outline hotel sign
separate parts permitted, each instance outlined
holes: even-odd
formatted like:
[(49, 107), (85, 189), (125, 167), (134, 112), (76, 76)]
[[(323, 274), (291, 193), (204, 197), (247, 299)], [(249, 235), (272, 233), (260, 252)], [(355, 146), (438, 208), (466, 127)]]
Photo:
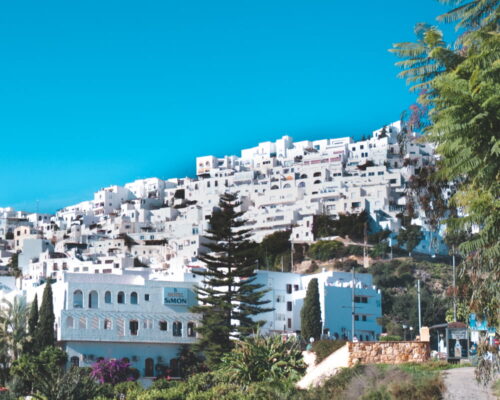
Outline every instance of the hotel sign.
[(188, 305), (188, 289), (184, 288), (176, 288), (164, 287), (164, 304), (169, 305)]

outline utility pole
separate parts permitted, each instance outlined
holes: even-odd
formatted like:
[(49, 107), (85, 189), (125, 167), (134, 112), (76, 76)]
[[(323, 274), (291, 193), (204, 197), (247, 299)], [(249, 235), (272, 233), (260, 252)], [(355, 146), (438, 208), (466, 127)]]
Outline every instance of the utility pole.
[(290, 241), (291, 247), (291, 272), (294, 272), (294, 264), (293, 253), (294, 249), (293, 245), (293, 241)]
[(352, 268), (352, 322), (351, 341), (352, 341), (354, 337), (355, 327), (355, 281), (355, 275), (354, 268)]
[(457, 312), (456, 293), (456, 274), (455, 253), (455, 248), (453, 244), (452, 249), (452, 257), (453, 277), (453, 321), (457, 323)]
[(418, 306), (418, 317), (419, 329), (419, 333), (420, 333), (422, 325), (421, 322), (421, 299), (420, 284), (420, 280), (417, 280), (417, 288)]

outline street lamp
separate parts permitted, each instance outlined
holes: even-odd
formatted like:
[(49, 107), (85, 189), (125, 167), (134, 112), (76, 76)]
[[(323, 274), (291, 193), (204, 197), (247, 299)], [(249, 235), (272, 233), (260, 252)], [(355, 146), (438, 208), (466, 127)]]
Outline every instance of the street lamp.
[(402, 326), (404, 333), (404, 339), (406, 342), (406, 333), (407, 325), (403, 324)]
[(413, 340), (413, 327), (411, 326), (409, 327), (410, 333), (410, 340)]

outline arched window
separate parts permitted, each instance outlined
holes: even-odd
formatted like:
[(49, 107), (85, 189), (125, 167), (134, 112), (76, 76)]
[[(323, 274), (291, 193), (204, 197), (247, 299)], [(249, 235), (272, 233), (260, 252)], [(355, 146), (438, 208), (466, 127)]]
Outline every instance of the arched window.
[(106, 318), (105, 320), (104, 318), (104, 329), (107, 330), (111, 330), (112, 328), (112, 324), (111, 320)]
[(70, 358), (70, 365), (73, 367), (79, 367), (79, 358), (80, 357), (74, 356)]
[(274, 190), (279, 189), (279, 186), (275, 185), (273, 185), (272, 187), (271, 185), (271, 190)]
[(107, 304), (111, 304), (111, 293), (110, 291), (106, 291), (105, 294), (105, 303)]
[(304, 188), (306, 186), (305, 182), (300, 182), (298, 186), (300, 188)]
[(76, 308), (83, 308), (83, 294), (81, 290), (75, 290), (73, 294), (73, 307)]
[(138, 296), (136, 292), (132, 292), (130, 296), (130, 303), (133, 304), (138, 304)]
[(315, 177), (317, 177), (321, 176), (321, 172), (316, 172), (312, 175)]
[(196, 337), (195, 326), (194, 322), (189, 322), (187, 325), (187, 336), (190, 337)]
[(120, 291), (119, 293), (118, 291), (117, 299), (117, 303), (120, 304), (124, 304), (125, 300), (124, 292)]
[(167, 331), (167, 322), (163, 320), (161, 321), (159, 321), (159, 329), (162, 331)]
[(314, 181), (314, 184), (320, 184), (321, 182), (321, 180), (318, 180)]
[(154, 375), (154, 360), (151, 358), (147, 358), (145, 361), (145, 369), (144, 376), (149, 377), (155, 376)]
[(286, 189), (291, 187), (292, 186), (288, 183), (284, 185), (284, 186), (282, 187)]
[(178, 321), (177, 321), (173, 323), (173, 336), (182, 336), (182, 322)]
[(69, 328), (73, 328), (74, 326), (74, 320), (72, 316), (68, 316), (66, 319), (66, 327)]
[(300, 179), (306, 179), (308, 177), (307, 174), (302, 174), (300, 177)]
[(90, 292), (88, 297), (88, 307), (91, 308), (98, 308), (98, 295), (97, 291), (94, 290)]

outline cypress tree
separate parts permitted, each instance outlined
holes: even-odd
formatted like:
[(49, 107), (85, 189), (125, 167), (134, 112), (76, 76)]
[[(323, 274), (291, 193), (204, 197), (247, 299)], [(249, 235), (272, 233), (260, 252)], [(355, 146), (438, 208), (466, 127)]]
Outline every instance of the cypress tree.
[(33, 353), (35, 349), (34, 342), (35, 341), (36, 329), (38, 325), (39, 318), (38, 301), (36, 293), (34, 299), (31, 305), (30, 310), (28, 318), (28, 331), (29, 341), (26, 342), (25, 347), (25, 352)]
[(263, 324), (263, 321), (255, 321), (252, 317), (262, 312), (271, 311), (262, 306), (268, 302), (261, 300), (266, 291), (262, 289), (263, 285), (254, 283), (256, 276), (255, 271), (257, 255), (255, 250), (257, 245), (250, 239), (250, 230), (244, 228), (246, 221), (242, 218), (244, 213), (236, 210), (241, 204), (236, 194), (226, 193), (221, 195), (218, 209), (214, 210), (210, 219), (210, 228), (205, 238), (207, 242), (205, 246), (209, 251), (199, 257), (206, 265), (206, 270), (196, 272), (203, 277), (202, 285), (197, 286), (195, 290), (199, 304), (191, 309), (192, 311), (201, 314), (201, 324), (197, 329), (201, 337), (197, 345), (197, 350), (204, 352), (209, 365), (215, 365), (219, 362), (222, 355), (232, 349), (233, 344), (231, 339), (244, 337), (250, 334)]
[(307, 340), (312, 337), (317, 340), (321, 337), (322, 329), (321, 310), (319, 297), (318, 278), (314, 278), (309, 282), (303, 306), (301, 310), (301, 336)]
[(56, 338), (55, 337), (54, 327), (55, 319), (53, 308), (53, 296), (50, 281), (47, 281), (43, 294), (42, 301), (39, 313), (39, 317), (38, 324), (36, 328), (34, 344), (35, 344), (37, 353), (41, 351), (48, 346), (54, 346)]

